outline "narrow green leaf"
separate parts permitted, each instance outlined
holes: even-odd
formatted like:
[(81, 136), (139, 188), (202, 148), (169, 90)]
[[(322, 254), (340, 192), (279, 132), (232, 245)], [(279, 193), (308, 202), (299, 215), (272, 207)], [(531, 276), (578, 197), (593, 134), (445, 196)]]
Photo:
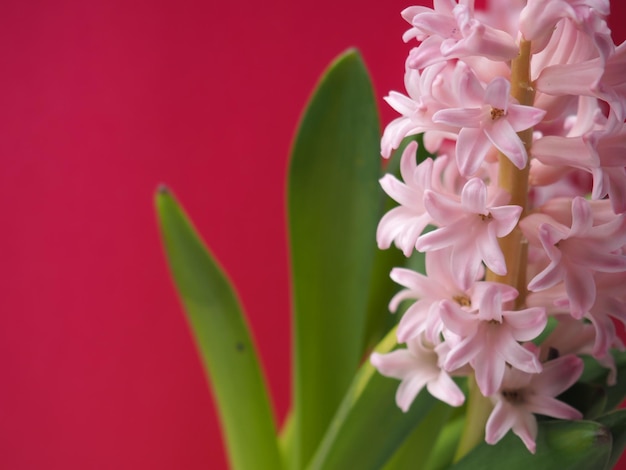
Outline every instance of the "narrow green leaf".
[[(403, 413), (395, 404), (395, 394), (399, 384), (397, 380), (383, 377), (367, 361), (361, 368), (340, 407), (310, 465), (308, 470), (342, 470), (352, 468), (362, 470), (377, 470), (382, 468), (413, 430), (436, 404), (437, 400), (424, 390), (418, 395), (407, 413)], [(396, 345), (395, 328), (386, 337), (375, 350), (382, 353), (392, 350)]]
[(295, 464), (294, 431), (294, 415), (293, 410), (290, 410), (283, 424), (279, 434), (279, 447), (283, 463), (283, 469), (296, 469)]
[(606, 470), (613, 468), (618, 461), (623, 452), (626, 447), (626, 409), (619, 409), (594, 420), (609, 428), (613, 438), (613, 442), (610, 460), (606, 466)]
[(536, 454), (531, 454), (525, 447), (519, 438), (510, 431), (497, 445), (491, 446), (483, 442), (475, 448), (456, 464), (452, 466), (450, 470), (499, 470), (503, 469), (512, 470), (559, 470), (563, 469), (576, 470), (603, 469), (611, 456), (612, 438), (610, 431), (607, 427), (598, 423), (587, 421), (545, 421), (539, 423)]
[(291, 260), (294, 321), (294, 390), (296, 466), (301, 469), (312, 455), (347, 389), (362, 357), (369, 282), (376, 247), (375, 232), (378, 220), (379, 191), (377, 182), (380, 167), (379, 148), (379, 125), (374, 94), (368, 74), (360, 57), (355, 51), (349, 51), (334, 62), (322, 78), (307, 108), (294, 143), (288, 177), (288, 220)]
[(437, 436), (437, 440), (427, 462), (421, 470), (443, 470), (448, 468), (453, 462), (456, 450), (461, 439), (465, 425), (466, 416), (464, 414), (456, 416), (453, 416), (450, 420)]
[(174, 198), (167, 190), (161, 189), (156, 196), (156, 208), (163, 240), (172, 274), (198, 348), (208, 374), (216, 398), (232, 468), (244, 470), (269, 469), (280, 469), (281, 465), (276, 436), (275, 426), (266, 389), (254, 346), (238, 301), (230, 283), (213, 257), (207, 250), (187, 217)]
[(393, 456), (390, 461), (388, 461), (383, 470), (401, 470), (417, 468), (424, 469), (434, 449), (440, 434), (447, 422), (453, 410), (452, 407), (443, 402), (438, 401), (430, 410), (426, 416), (407, 438)]

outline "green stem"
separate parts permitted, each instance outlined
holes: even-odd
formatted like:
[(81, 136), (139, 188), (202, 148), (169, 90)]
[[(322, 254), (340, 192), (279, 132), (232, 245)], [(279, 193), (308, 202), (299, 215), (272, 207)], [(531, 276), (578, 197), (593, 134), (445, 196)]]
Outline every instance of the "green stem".
[(484, 439), (484, 431), (487, 419), (492, 409), (492, 405), (490, 400), (482, 395), (480, 391), (473, 375), (468, 378), (469, 395), (466, 418), (462, 435), (454, 458), (454, 462), (458, 461), (463, 457)]

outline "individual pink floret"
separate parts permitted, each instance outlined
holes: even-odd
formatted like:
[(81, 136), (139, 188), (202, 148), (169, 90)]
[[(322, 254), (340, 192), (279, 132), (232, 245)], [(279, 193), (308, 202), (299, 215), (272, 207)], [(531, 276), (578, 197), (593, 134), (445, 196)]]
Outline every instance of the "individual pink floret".
[(420, 391), (425, 387), (432, 396), (452, 406), (459, 406), (464, 403), (465, 398), (462, 392), (446, 371), (440, 367), (440, 359), (438, 353), (438, 348), (434, 348), (423, 341), (421, 337), (415, 337), (407, 343), (408, 348), (395, 350), (385, 354), (373, 353), (370, 358), (371, 363), (384, 376), (400, 379), (401, 383), (396, 392), (396, 403), (401, 410), (406, 412)]
[(542, 372), (535, 374), (529, 374), (519, 370), (507, 367), (503, 379), (501, 389), (490, 398), (496, 404), (486, 424), (486, 443), (495, 444), (511, 429), (520, 438), (531, 453), (535, 453), (536, 449), (537, 423), (534, 413), (555, 418), (568, 420), (581, 419), (582, 415), (579, 411), (567, 404), (554, 398), (575, 384), (583, 370), (583, 363), (581, 359), (573, 355), (567, 355), (544, 363)]
[(500, 388), (507, 364), (531, 374), (540, 372), (542, 368), (536, 356), (518, 343), (522, 341), (529, 341), (537, 337), (546, 326), (547, 318), (544, 309), (537, 307), (514, 311), (503, 310), (503, 297), (511, 287), (503, 284), (490, 283), (484, 286), (481, 292), (475, 292), (479, 304), (477, 313), (471, 313), (461, 309), (455, 302), (443, 301), (441, 307), (441, 316), (444, 327), (463, 339), (452, 347), (443, 364), (445, 369), (453, 371), (469, 363), (475, 371), (476, 380), (482, 394), (486, 396), (492, 395)]
[(472, 56), (479, 56), (487, 58), (493, 61), (505, 61), (513, 59), (519, 52), (517, 45), (513, 37), (506, 32), (487, 25), (475, 18), (473, 0), (461, 0), (458, 4), (450, 0), (440, 0), (434, 2), (434, 9), (416, 6), (408, 8), (402, 12), (402, 17), (414, 27), (406, 32), (402, 38), (406, 41), (415, 38), (422, 42), (412, 55), (408, 65), (414, 68), (419, 69), (444, 60)]
[(579, 319), (590, 310), (596, 300), (596, 283), (594, 279), (594, 272), (617, 273), (626, 271), (626, 257), (619, 251), (626, 243), (626, 217), (622, 215), (616, 216), (609, 222), (594, 225), (593, 214), (589, 202), (579, 196), (572, 201), (571, 209), (572, 219), (571, 228), (561, 224), (542, 214), (532, 214), (521, 221), (520, 226), (525, 235), (531, 242), (539, 241), (551, 263), (530, 281), (528, 289), (535, 292), (550, 288), (560, 282), (564, 282), (572, 316)]
[(465, 108), (451, 108), (438, 111), (433, 116), (433, 122), (460, 128), (456, 148), (457, 163), (462, 174), (466, 176), (470, 176), (476, 173), (487, 153), (492, 145), (505, 155), (517, 168), (522, 169), (527, 165), (528, 157), (525, 147), (517, 133), (532, 127), (541, 121), (545, 113), (542, 109), (517, 104), (510, 95), (510, 83), (505, 78), (497, 77), (488, 84), (481, 99)]
[(434, 221), (440, 228), (419, 237), (415, 245), (419, 251), (430, 251), (449, 247), (453, 248), (451, 262), (459, 284), (462, 288), (467, 289), (474, 281), (483, 261), (496, 274), (504, 275), (507, 271), (503, 255), (497, 239), (503, 237), (513, 230), (521, 213), (521, 207), (512, 205), (498, 205), (508, 199), (508, 194), (498, 190), (488, 203), (487, 196), (487, 187), (480, 178), (472, 178), (463, 187), (460, 203), (442, 194), (431, 190), (424, 191), (424, 206)]
[(379, 223), (376, 236), (379, 249), (388, 249), (394, 241), (397, 247), (402, 250), (405, 256), (410, 256), (414, 249), (416, 241), (426, 226), (431, 222), (432, 218), (424, 208), (423, 199), (424, 192), (431, 187), (432, 159), (427, 159), (418, 166), (416, 160), (417, 142), (411, 142), (404, 151), (401, 158), (400, 169), (404, 183), (389, 174), (385, 175), (380, 181), (381, 186), (388, 195), (400, 204), (385, 214)]

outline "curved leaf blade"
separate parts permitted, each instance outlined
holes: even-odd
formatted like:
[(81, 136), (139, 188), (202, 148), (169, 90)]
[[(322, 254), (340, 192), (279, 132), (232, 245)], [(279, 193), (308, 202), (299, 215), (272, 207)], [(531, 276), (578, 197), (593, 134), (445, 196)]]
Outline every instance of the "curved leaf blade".
[[(313, 470), (342, 470), (348, 468), (363, 470), (376, 470), (383, 467), (411, 433), (437, 404), (437, 400), (424, 390), (417, 396), (407, 413), (403, 413), (396, 405), (395, 394), (399, 384), (397, 380), (387, 378), (378, 373), (370, 363), (366, 362), (357, 375), (343, 401), (308, 469)], [(386, 337), (375, 350), (381, 353), (388, 352), (396, 346), (395, 328)]]
[(291, 257), (294, 346), (294, 389), (296, 468), (303, 468), (315, 450), (358, 367), (362, 354), (369, 281), (375, 249), (375, 232), (378, 220), (379, 190), (377, 181), (380, 167), (379, 144), (379, 124), (373, 90), (368, 74), (360, 57), (355, 51), (349, 51), (334, 62), (322, 78), (306, 110), (293, 146), (288, 179), (288, 222)]
[(539, 423), (536, 454), (530, 454), (519, 438), (510, 431), (498, 444), (491, 446), (484, 442), (480, 444), (458, 462), (449, 469), (454, 470), (493, 470), (505, 468), (509, 470), (552, 470), (559, 469), (578, 470), (603, 469), (611, 456), (612, 437), (608, 428), (598, 423), (587, 421), (544, 421)]
[(261, 468), (281, 469), (274, 421), (264, 381), (253, 343), (236, 295), (222, 270), (206, 248), (186, 215), (170, 193), (163, 189), (156, 196), (156, 208), (163, 240), (171, 272), (182, 302), (198, 348), (213, 389), (224, 432), (229, 458), (234, 469), (251, 470)]

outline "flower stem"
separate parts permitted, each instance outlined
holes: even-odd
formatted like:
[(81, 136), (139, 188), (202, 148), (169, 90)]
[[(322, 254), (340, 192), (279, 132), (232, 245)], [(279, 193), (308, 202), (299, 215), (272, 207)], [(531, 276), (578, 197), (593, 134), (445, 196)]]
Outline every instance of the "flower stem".
[[(526, 272), (527, 244), (523, 241), (521, 230), (517, 226), (510, 234), (500, 240), (500, 245), (505, 258), (508, 274), (501, 276), (488, 270), (485, 280), (503, 283), (515, 287), (519, 293), (515, 307), (520, 308), (524, 305), (526, 294)], [(522, 207), (521, 219), (527, 214), (528, 179), (530, 166), (528, 162), (525, 168), (520, 170), (514, 166), (508, 158), (500, 153), (498, 181), (499, 187), (507, 191), (511, 196), (510, 204)], [(521, 40), (519, 56), (511, 62), (511, 95), (522, 105), (532, 105), (534, 101), (534, 90), (531, 83), (530, 70), (531, 45), (529, 41)], [(530, 152), (533, 131), (532, 128), (517, 133), (524, 144), (530, 160)]]
[[(519, 293), (513, 308), (520, 309), (524, 307), (527, 291), (526, 282), (527, 244), (518, 226), (514, 230), (507, 236), (500, 239), (500, 246), (504, 255), (507, 268), (507, 274), (502, 276), (487, 270), (486, 280), (503, 283), (515, 287)], [(463, 433), (455, 457), (455, 461), (459, 460), (474, 447), (483, 440), (485, 426), (492, 407), (490, 400), (482, 395), (472, 375), (469, 379), (469, 393), (467, 417)], [(528, 202), (528, 181), (530, 164), (521, 170), (514, 166), (506, 156), (499, 154), (499, 164), (498, 185), (512, 196), (510, 203), (522, 207), (521, 219), (526, 215)], [(520, 54), (511, 63), (511, 95), (522, 105), (532, 105), (534, 101), (534, 89), (531, 82), (530, 71), (531, 43), (522, 39), (520, 43)], [(530, 158), (533, 129), (531, 128), (518, 133)]]
[(462, 458), (477, 445), (484, 440), (484, 430), (487, 418), (492, 410), (492, 404), (490, 400), (482, 395), (479, 389), (474, 376), (470, 375), (468, 379), (469, 396), (468, 400), (466, 416), (463, 432), (454, 457), (454, 462), (458, 461)]

